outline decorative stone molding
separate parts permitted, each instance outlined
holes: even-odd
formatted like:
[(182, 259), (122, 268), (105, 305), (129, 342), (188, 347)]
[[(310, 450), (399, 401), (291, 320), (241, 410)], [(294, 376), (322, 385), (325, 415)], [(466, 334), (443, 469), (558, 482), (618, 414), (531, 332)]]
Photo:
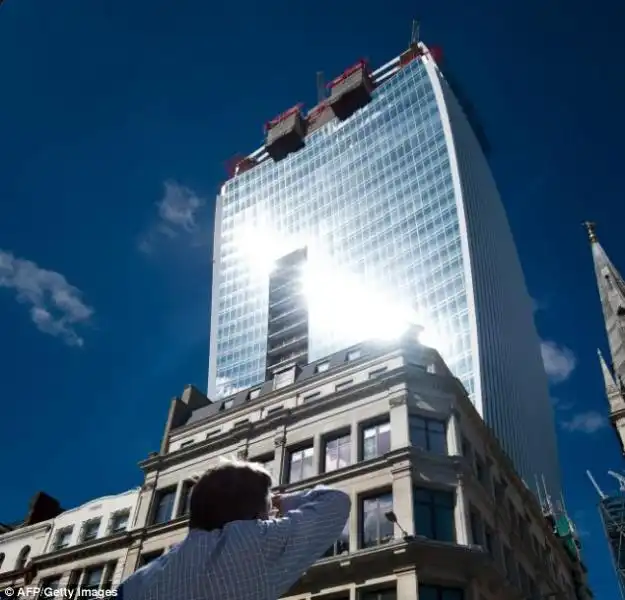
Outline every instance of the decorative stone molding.
[(405, 406), (407, 403), (407, 398), (406, 394), (402, 394), (401, 396), (395, 396), (390, 398), (389, 403), (390, 408)]

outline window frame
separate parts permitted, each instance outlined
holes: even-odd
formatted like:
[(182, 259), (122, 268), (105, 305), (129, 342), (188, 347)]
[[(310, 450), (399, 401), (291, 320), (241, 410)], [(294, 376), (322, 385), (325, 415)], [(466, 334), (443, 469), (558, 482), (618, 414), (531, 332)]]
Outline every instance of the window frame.
[[(71, 539), (73, 534), (74, 526), (66, 526), (58, 529), (55, 535), (54, 542), (54, 550), (60, 550), (69, 547), (71, 544)], [(61, 538), (64, 534), (68, 534), (68, 540), (67, 544), (62, 545), (58, 542), (60, 542)]]
[[(444, 419), (431, 416), (426, 416), (419, 414), (409, 414), (409, 429), (411, 441), (411, 445), (427, 452), (441, 456), (449, 456), (449, 449), (447, 436), (448, 430), (448, 422)], [(425, 447), (417, 446), (413, 440), (413, 431), (419, 431), (423, 432), (423, 438), (425, 442)], [(433, 436), (439, 436), (443, 443), (443, 452), (433, 449), (432, 439)], [(442, 426), (442, 431), (438, 431), (431, 429), (431, 425), (438, 425)]]
[[(108, 532), (110, 534), (115, 534), (120, 533), (123, 531), (127, 531), (130, 523), (130, 509), (121, 509), (111, 514), (109, 523)], [(114, 525), (117, 518), (126, 516), (126, 524), (123, 529), (121, 528), (115, 528)]]
[[(150, 525), (162, 525), (169, 522), (173, 519), (173, 512), (176, 494), (176, 486), (169, 486), (156, 491), (152, 512), (150, 520)], [(164, 497), (171, 494), (172, 497), (171, 506), (168, 519), (157, 521), (157, 517), (161, 503)]]
[[(389, 414), (384, 416), (367, 423), (363, 423), (360, 428), (359, 445), (359, 454), (362, 461), (379, 459), (392, 449), (392, 433)], [(376, 430), (375, 439), (376, 437), (376, 452), (374, 456), (365, 457), (365, 452), (366, 446), (365, 442), (366, 438), (366, 433), (372, 429)], [(384, 452), (380, 453), (380, 448), (379, 439), (380, 435), (379, 428), (382, 427), (388, 427), (388, 432), (389, 438), (388, 449)]]
[[(321, 463), (321, 473), (330, 473), (351, 466), (352, 440), (351, 430), (349, 428), (345, 428), (330, 433), (322, 438), (322, 447), (323, 453)], [(335, 442), (337, 443), (336, 450), (337, 450), (336, 463), (336, 467), (328, 470), (328, 447)], [(340, 441), (347, 439), (348, 453), (348, 457), (347, 464), (343, 466), (339, 466), (340, 456), (340, 450), (342, 446)]]
[[(445, 489), (432, 487), (418, 486), (413, 487), (413, 517), (415, 521), (415, 535), (421, 535), (431, 540), (456, 543), (457, 539), (457, 525), (455, 517), (455, 509), (457, 500), (455, 489)], [(443, 538), (438, 535), (438, 509), (443, 509), (450, 512), (452, 527), (452, 539), (447, 539)], [(431, 537), (424, 534), (417, 526), (417, 513), (418, 509), (430, 511), (428, 517), (430, 529), (434, 536)], [(451, 498), (451, 506), (445, 506), (436, 502), (436, 497), (445, 495)], [(426, 492), (429, 496), (429, 502), (419, 500), (418, 496), (419, 492)]]
[[(376, 500), (378, 504), (378, 511), (380, 504), (380, 500), (386, 498), (390, 497), (390, 511), (394, 510), (394, 500), (392, 488), (381, 489), (375, 492), (363, 495), (358, 498), (358, 548), (363, 549), (377, 547), (392, 542), (394, 538), (394, 524), (390, 522), (385, 518), (384, 513), (379, 514), (380, 520), (377, 521), (377, 534), (376, 543), (367, 543), (365, 537), (365, 526), (366, 522), (365, 503), (368, 501)], [(388, 523), (391, 533), (387, 540), (380, 536), (381, 530), (380, 523)]]
[[(80, 587), (81, 590), (95, 590), (100, 589), (104, 580), (106, 564), (97, 564), (85, 568), (82, 577)], [(87, 579), (88, 575), (97, 571), (101, 572), (99, 580), (97, 584), (92, 584), (86, 585), (85, 582)]]
[[(98, 538), (99, 533), (102, 523), (101, 517), (95, 517), (97, 518), (90, 519), (83, 522), (80, 535), (80, 543), (86, 543), (94, 540)], [(86, 536), (91, 527), (97, 523), (97, 527), (94, 535)]]
[[(315, 463), (314, 442), (310, 439), (308, 442), (295, 446), (287, 451), (288, 456), (287, 469), (286, 475), (287, 483), (297, 483), (303, 481), (315, 475)], [(300, 462), (302, 466), (302, 477), (294, 480), (292, 477), (293, 475), (293, 457), (298, 454), (302, 454)], [(306, 453), (311, 450), (311, 465), (312, 473), (308, 476), (304, 476), (303, 467), (305, 458), (307, 458)]]

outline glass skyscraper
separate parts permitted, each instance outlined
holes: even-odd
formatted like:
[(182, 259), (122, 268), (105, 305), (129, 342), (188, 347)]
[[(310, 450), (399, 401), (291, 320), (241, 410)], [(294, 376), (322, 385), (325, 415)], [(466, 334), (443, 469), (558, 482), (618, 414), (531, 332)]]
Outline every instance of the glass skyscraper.
[(554, 493), (560, 489), (554, 421), (529, 297), (509, 225), (484, 153), (460, 104), (427, 49), (422, 45), (419, 57), (406, 63), (397, 58), (370, 75), (375, 84), (370, 102), (345, 119), (332, 118), (306, 136), (304, 147), (275, 162), (263, 148), (248, 157), (248, 167), (225, 183), (217, 200), (210, 348), (209, 395), (220, 396), (266, 379), (269, 282), (273, 262), (291, 252), (305, 247), (307, 261), (305, 293), (308, 309), (308, 360), (315, 360), (369, 337), (393, 335), (406, 319), (423, 325), (423, 343), (436, 347), (468, 390), (479, 412), (493, 429), (528, 485), (532, 487), (536, 476), (543, 476)]

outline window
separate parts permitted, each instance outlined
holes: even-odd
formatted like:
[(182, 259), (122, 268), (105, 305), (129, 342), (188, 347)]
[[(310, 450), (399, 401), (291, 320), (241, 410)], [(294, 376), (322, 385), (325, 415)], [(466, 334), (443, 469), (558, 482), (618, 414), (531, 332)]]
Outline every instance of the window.
[(233, 405), (233, 400), (235, 400), (231, 398), (224, 401), (222, 405), (221, 410), (229, 410)]
[(390, 424), (388, 421), (372, 426), (368, 427), (363, 430), (363, 460), (367, 460), (379, 457), (390, 451)]
[(369, 373), (369, 379), (374, 379), (384, 374), (388, 369), (389, 368), (385, 366), (374, 370)]
[(83, 526), (81, 541), (86, 542), (93, 540), (97, 538), (100, 526), (101, 520), (98, 518), (84, 523)]
[(30, 553), (31, 549), (29, 545), (23, 547), (19, 554), (16, 562), (15, 569), (18, 570), (24, 569), (27, 563)]
[(329, 362), (324, 362), (319, 364), (318, 363), (316, 371), (317, 373), (321, 373), (326, 372), (329, 368)]
[(209, 438), (215, 437), (220, 434), (220, 430), (215, 430), (208, 432), (206, 435), (206, 439), (211, 439)]
[(152, 524), (159, 524), (168, 522), (172, 517), (174, 500), (176, 491), (174, 487), (166, 490), (160, 490), (157, 494), (155, 507), (152, 522)]
[(419, 584), (419, 593), (418, 591), (419, 600), (464, 600), (464, 593), (462, 589), (456, 588), (451, 588), (439, 586), (434, 586)]
[(54, 545), (54, 549), (56, 550), (68, 547), (70, 545), (73, 527), (68, 527), (57, 531), (56, 537)]
[(301, 397), (302, 403), (305, 403), (320, 396), (321, 395), (321, 391), (315, 391), (306, 394)]
[(104, 590), (111, 590), (113, 583), (113, 578), (117, 564), (117, 560), (109, 561), (106, 565), (104, 571), (103, 581), (100, 587)]
[(146, 553), (141, 555), (139, 562), (139, 567), (143, 567), (149, 564), (163, 555), (164, 551), (163, 549), (155, 551)]
[(335, 391), (337, 392), (342, 390), (345, 389), (353, 384), (353, 379), (351, 379), (339, 383), (335, 385)]
[(193, 482), (189, 481), (185, 481), (182, 485), (182, 491), (180, 499), (180, 504), (178, 512), (178, 516), (180, 517), (189, 515), (190, 509), (190, 504), (191, 492), (193, 488)]
[(110, 525), (110, 533), (112, 534), (127, 530), (128, 523), (129, 521), (130, 511), (125, 510), (116, 513), (112, 515)]
[(446, 423), (443, 421), (411, 415), (409, 421), (411, 442), (413, 446), (436, 454), (445, 455), (448, 453), (447, 447), (446, 428)]
[(294, 381), (294, 371), (295, 370), (291, 369), (280, 373), (277, 373), (274, 377), (274, 389), (278, 389), (284, 387), (293, 383)]
[(383, 590), (371, 591), (365, 591), (361, 592), (359, 596), (359, 600), (397, 600), (396, 590), (392, 588), (387, 588)]
[(432, 539), (451, 542), (455, 541), (454, 500), (454, 493), (424, 488), (414, 488), (414, 505), (415, 533)]
[(426, 372), (429, 374), (436, 374), (437, 370), (436, 369), (436, 365), (433, 363), (431, 363), (426, 366)]
[(191, 440), (187, 440), (181, 443), (180, 448), (181, 449), (183, 449), (188, 447), (194, 444), (194, 440), (192, 438)]
[(349, 519), (340, 536), (336, 542), (329, 548), (323, 556), (328, 557), (337, 556), (349, 552)]
[(386, 543), (393, 539), (394, 533), (394, 525), (386, 519), (385, 514), (393, 509), (393, 502), (392, 493), (387, 493), (382, 495), (363, 499), (361, 506), (361, 546), (366, 548)]
[(4, 553), (0, 553), (0, 568), (1, 568), (3, 563), (5, 559), (5, 555)]
[(104, 568), (103, 566), (98, 566), (96, 567), (89, 568), (85, 570), (83, 582), (81, 586), (82, 589), (99, 589), (102, 579)]
[(353, 361), (359, 359), (361, 356), (361, 350), (359, 349), (355, 349), (350, 351), (347, 353), (347, 361)]
[(268, 416), (272, 414), (282, 410), (284, 407), (284, 405), (277, 405), (279, 406), (274, 406), (266, 410), (266, 415)]
[(350, 464), (351, 452), (351, 439), (349, 433), (347, 433), (340, 436), (328, 439), (325, 444), (325, 459), (324, 472), (330, 472), (347, 466)]
[(486, 466), (484, 462), (480, 457), (476, 455), (475, 458), (475, 472), (478, 479), (482, 485), (488, 489), (490, 488), (489, 484), (489, 480), (488, 471)]
[(245, 418), (234, 422), (233, 427), (233, 428), (240, 427), (246, 425), (250, 422), (250, 419), (249, 418)]
[(470, 521), (472, 541), (473, 544), (483, 546), (484, 544), (483, 525), (482, 520), (477, 512), (476, 513), (473, 509), (470, 514)]
[(288, 482), (292, 483), (306, 479), (314, 475), (314, 450), (312, 446), (297, 450), (290, 453), (289, 472)]
[[(61, 575), (57, 576), (53, 576), (45, 579), (41, 582), (41, 588), (49, 588), (54, 590), (58, 589), (61, 581)], [(47, 597), (44, 593), (43, 597)]]

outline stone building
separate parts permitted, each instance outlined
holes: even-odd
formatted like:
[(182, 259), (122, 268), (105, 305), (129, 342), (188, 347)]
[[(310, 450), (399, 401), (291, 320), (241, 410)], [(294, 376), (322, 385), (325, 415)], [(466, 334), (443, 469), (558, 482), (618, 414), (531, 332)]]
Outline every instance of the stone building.
[(42, 495), (23, 524), (0, 533), (0, 590), (10, 586), (114, 588), (120, 581), (182, 540), (187, 532), (189, 497), (194, 478), (223, 457), (237, 457), (263, 463), (273, 474), (276, 490), (293, 491), (320, 484), (338, 487), (352, 496), (352, 511), (342, 536), (303, 576), (287, 595), (294, 600), (413, 600), (513, 600), (547, 598), (586, 600), (591, 597), (576, 543), (551, 514), (521, 480), (457, 380), (436, 351), (418, 344), (414, 332), (393, 343), (364, 343), (312, 363), (277, 372), (263, 384), (213, 402), (191, 385), (171, 403), (161, 447), (140, 464), (146, 478), (140, 489), (95, 500), (68, 512), (48, 496)]
[(430, 600), (551, 598), (584, 599), (592, 597), (586, 585), (585, 570), (573, 540), (559, 536), (554, 521), (519, 477), (473, 406), (460, 382), (453, 377), (437, 352), (406, 338), (395, 344), (361, 344), (312, 363), (277, 373), (265, 383), (213, 402), (191, 385), (172, 402), (160, 450), (141, 463), (145, 477), (138, 503), (136, 524), (124, 569), (124, 577), (163, 553), (186, 536), (188, 504), (193, 478), (226, 455), (260, 462), (270, 469), (278, 490), (293, 491), (320, 484), (335, 486), (351, 494), (353, 510), (342, 536), (288, 594), (295, 599), (362, 600)]
[(124, 569), (130, 533), (135, 516), (138, 488), (118, 495), (99, 498), (71, 510), (63, 511), (57, 501), (45, 494), (38, 494), (34, 502), (41, 503), (41, 498), (46, 499), (47, 510), (39, 512), (41, 520), (37, 519), (33, 522), (32, 509), (24, 523), (5, 527), (6, 531), (0, 534), (0, 589), (26, 585), (55, 588), (96, 587), (111, 588), (119, 584)]

